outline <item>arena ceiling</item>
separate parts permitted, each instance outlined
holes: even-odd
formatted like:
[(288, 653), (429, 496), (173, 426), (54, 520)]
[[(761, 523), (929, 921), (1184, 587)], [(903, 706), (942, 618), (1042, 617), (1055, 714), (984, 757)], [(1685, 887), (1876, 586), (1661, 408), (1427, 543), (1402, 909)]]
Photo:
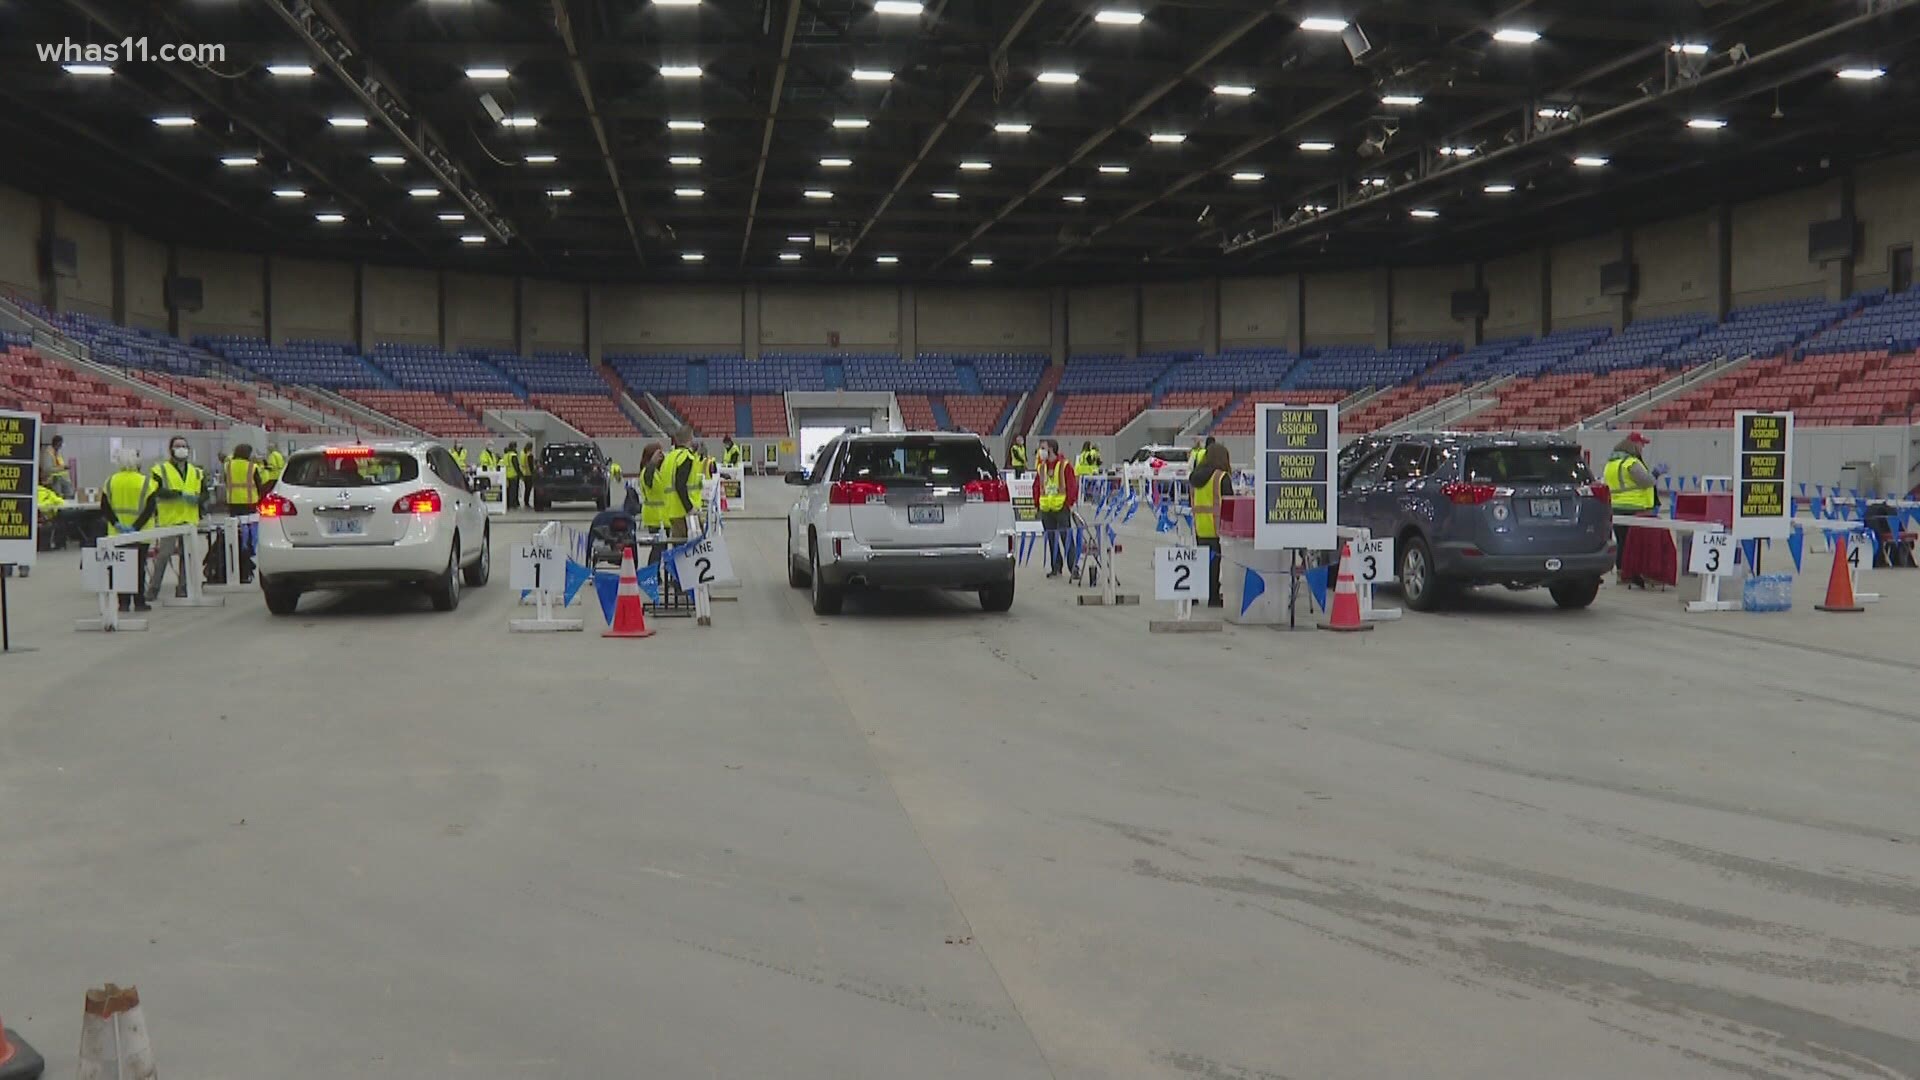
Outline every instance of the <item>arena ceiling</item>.
[[(884, 0), (0, 0), (0, 178), (171, 240), (300, 254), (587, 278), (1075, 281), (1452, 260), (1679, 213), (1809, 182), (1864, 159), (1920, 146), (1919, 0)], [(48, 44), (104, 45), (145, 37), (150, 58), (166, 45), (224, 46), (225, 57), (194, 63), (121, 59), (87, 75), (35, 51)]]

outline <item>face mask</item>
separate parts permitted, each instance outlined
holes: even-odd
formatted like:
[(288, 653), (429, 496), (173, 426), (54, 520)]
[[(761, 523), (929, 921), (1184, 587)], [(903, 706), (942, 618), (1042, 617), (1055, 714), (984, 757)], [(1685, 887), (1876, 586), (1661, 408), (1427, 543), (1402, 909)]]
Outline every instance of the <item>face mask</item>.
[(190, 452), (189, 448), (185, 446), (177, 446), (172, 448), (171, 452), (174, 459), (182, 461), (186, 460), (189, 456)]

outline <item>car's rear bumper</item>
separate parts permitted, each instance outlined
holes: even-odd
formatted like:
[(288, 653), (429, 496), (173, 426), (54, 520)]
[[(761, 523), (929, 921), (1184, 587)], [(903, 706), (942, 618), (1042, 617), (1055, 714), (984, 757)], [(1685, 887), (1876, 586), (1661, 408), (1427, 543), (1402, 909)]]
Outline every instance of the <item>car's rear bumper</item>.
[(610, 484), (605, 482), (581, 481), (565, 481), (549, 482), (536, 480), (534, 490), (540, 497), (557, 502), (584, 501), (596, 501), (610, 495)]
[(1548, 555), (1544, 554), (1504, 555), (1484, 553), (1468, 555), (1481, 549), (1469, 544), (1440, 544), (1434, 551), (1435, 570), (1443, 577), (1457, 581), (1492, 584), (1518, 583), (1543, 585), (1599, 577), (1614, 568), (1615, 555), (1611, 545), (1601, 551)]
[(254, 557), (259, 574), (272, 583), (306, 588), (432, 580), (445, 570), (450, 552), (451, 529), (437, 528), (410, 535), (393, 544), (295, 546), (276, 522), (262, 522)]
[(1012, 582), (1016, 565), (1004, 537), (980, 547), (916, 549), (871, 549), (842, 537), (838, 557), (821, 565), (822, 578), (827, 585), (890, 589), (913, 588), (943, 588), (972, 589)]

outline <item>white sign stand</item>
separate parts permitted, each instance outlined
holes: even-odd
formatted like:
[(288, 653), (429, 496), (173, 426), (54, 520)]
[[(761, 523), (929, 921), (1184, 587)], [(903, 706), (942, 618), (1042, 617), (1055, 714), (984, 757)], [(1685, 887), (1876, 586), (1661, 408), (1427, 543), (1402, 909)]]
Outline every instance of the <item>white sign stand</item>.
[(697, 626), (712, 626), (711, 588), (715, 583), (733, 580), (734, 574), (723, 533), (715, 531), (693, 539), (685, 550), (676, 555), (673, 561), (673, 571), (684, 589), (688, 587), (694, 598)]
[(473, 476), (488, 479), (488, 487), (479, 491), (479, 496), (484, 507), (489, 515), (500, 515), (506, 513), (506, 476), (504, 468), (475, 470)]
[(1201, 545), (1160, 547), (1155, 550), (1155, 595), (1158, 600), (1173, 601), (1176, 613), (1174, 620), (1150, 620), (1148, 628), (1150, 633), (1179, 633), (1220, 631), (1224, 624), (1218, 620), (1194, 620), (1191, 615), (1196, 601), (1204, 601), (1208, 587), (1211, 550)]
[(584, 623), (582, 619), (559, 618), (554, 615), (554, 597), (559, 596), (564, 600), (565, 578), (568, 553), (562, 550), (555, 537), (545, 530), (530, 543), (512, 545), (509, 586), (516, 591), (532, 593), (537, 611), (534, 618), (516, 618), (509, 621), (509, 632), (554, 632), (583, 631)]
[[(186, 533), (183, 540), (186, 565), (181, 575), (185, 585), (186, 597), (168, 596), (161, 599), (162, 606), (173, 607), (222, 607), (225, 603), (225, 596), (207, 594), (203, 583), (205, 554), (201, 535), (203, 528), (208, 530), (220, 527), (203, 523), (192, 527)], [(117, 536), (116, 541), (125, 539)]]
[[(1356, 586), (1361, 614), (1363, 622), (1393, 621), (1402, 618), (1404, 613), (1400, 608), (1375, 607), (1374, 586), (1397, 581), (1394, 571), (1395, 547), (1392, 538), (1371, 538), (1366, 529), (1354, 529), (1351, 549), (1354, 561)], [(1351, 531), (1342, 526), (1340, 533), (1345, 536)]]
[(726, 501), (726, 510), (730, 513), (738, 512), (745, 507), (744, 486), (745, 469), (744, 465), (718, 466), (717, 479), (720, 492)]
[[(75, 630), (88, 632), (141, 631), (148, 629), (147, 619), (122, 618), (118, 610), (118, 594), (137, 591), (139, 576), (137, 543), (150, 543), (170, 536), (189, 537), (198, 534), (195, 526), (173, 526), (103, 537), (95, 548), (85, 549), (82, 556), (82, 583), (97, 595), (100, 617), (75, 620)], [(118, 552), (106, 557), (102, 552)]]
[(1684, 608), (1691, 613), (1740, 610), (1741, 603), (1720, 599), (1721, 578), (1732, 566), (1734, 555), (1733, 537), (1730, 532), (1716, 528), (1711, 530), (1694, 532), (1692, 539), (1689, 563), (1689, 572), (1703, 577), (1701, 599), (1685, 603)]

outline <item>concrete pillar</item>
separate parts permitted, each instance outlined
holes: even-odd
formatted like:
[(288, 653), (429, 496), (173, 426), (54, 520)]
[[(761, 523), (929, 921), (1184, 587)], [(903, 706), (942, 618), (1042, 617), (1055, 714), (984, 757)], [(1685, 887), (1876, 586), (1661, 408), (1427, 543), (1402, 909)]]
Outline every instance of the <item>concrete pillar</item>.
[(1731, 241), (1732, 221), (1730, 204), (1721, 203), (1709, 211), (1707, 235), (1710, 293), (1713, 314), (1716, 320), (1725, 320), (1731, 309), (1731, 286), (1732, 252)]
[[(1616, 334), (1624, 332), (1633, 317), (1633, 288), (1626, 293), (1615, 297), (1608, 297), (1613, 330)], [(1632, 268), (1633, 262), (1632, 229), (1623, 228), (1618, 231), (1618, 258)]]
[(1202, 285), (1202, 320), (1200, 349), (1206, 356), (1217, 356), (1221, 350), (1221, 291), (1219, 278), (1207, 278)]
[(748, 285), (743, 287), (742, 306), (742, 355), (748, 359), (756, 360), (761, 358), (761, 341), (762, 337), (760, 291), (757, 285)]
[(356, 297), (354, 327), (355, 345), (363, 355), (372, 351), (371, 285), (366, 265), (361, 262), (355, 262), (355, 293)]
[(127, 290), (125, 248), (125, 226), (113, 223), (110, 227), (111, 295), (111, 317), (118, 324), (125, 325), (127, 312)]
[(585, 311), (585, 337), (587, 354), (591, 364), (598, 365), (603, 364), (604, 296), (602, 286), (595, 284), (586, 286)]
[(51, 199), (42, 199), (40, 204), (41, 216), (39, 240), (35, 250), (41, 266), (41, 302), (50, 312), (60, 313), (63, 293), (58, 277), (47, 254), (53, 241), (58, 235), (58, 215), (57, 204)]
[(1122, 354), (1125, 359), (1138, 359), (1141, 350), (1143, 307), (1141, 286), (1135, 285), (1129, 291), (1131, 306), (1130, 317), (1127, 321), (1127, 334), (1123, 343)]
[(1051, 291), (1050, 341), (1052, 363), (1065, 364), (1070, 345), (1068, 334), (1069, 316), (1069, 290), (1064, 286), (1055, 286)]
[[(1855, 257), (1828, 261), (1822, 266), (1826, 285), (1826, 298), (1830, 301), (1843, 300), (1853, 292)], [(1837, 180), (1835, 193), (1827, 204), (1831, 218), (1852, 220), (1855, 213), (1856, 182), (1854, 170), (1848, 166), (1840, 174)]]
[(1283, 304), (1287, 330), (1286, 348), (1297, 355), (1304, 351), (1305, 325), (1306, 314), (1304, 303), (1304, 275), (1295, 273), (1282, 280), (1289, 282), (1283, 288)]
[(900, 355), (904, 360), (911, 361), (917, 358), (917, 312), (916, 289), (911, 285), (901, 285), (898, 291), (898, 324), (897, 335)]
[(1538, 272), (1539, 278), (1539, 304), (1534, 320), (1534, 332), (1536, 336), (1544, 336), (1552, 332), (1552, 262), (1550, 245), (1540, 248)]
[(1383, 266), (1375, 269), (1373, 288), (1374, 296), (1373, 343), (1375, 349), (1383, 351), (1391, 347), (1392, 341), (1393, 297), (1393, 274), (1390, 267)]
[(514, 280), (514, 304), (515, 308), (514, 329), (515, 351), (522, 357), (531, 356), (531, 346), (528, 333), (527, 304), (528, 281), (524, 276), (516, 276)]

